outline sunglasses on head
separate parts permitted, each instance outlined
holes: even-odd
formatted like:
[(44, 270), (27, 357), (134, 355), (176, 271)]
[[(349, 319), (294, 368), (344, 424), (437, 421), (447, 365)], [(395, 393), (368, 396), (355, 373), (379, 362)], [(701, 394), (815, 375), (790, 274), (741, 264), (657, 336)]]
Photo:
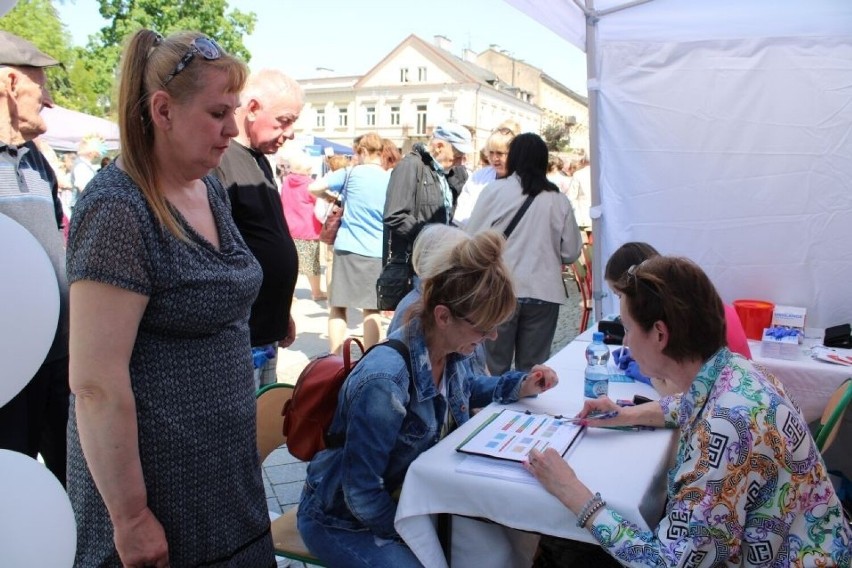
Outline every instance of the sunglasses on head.
[(223, 51), (215, 41), (205, 36), (201, 36), (196, 38), (191, 42), (189, 51), (182, 57), (173, 70), (166, 78), (163, 83), (164, 87), (166, 85), (187, 67), (197, 54), (209, 61), (216, 60), (222, 57)]
[(660, 299), (660, 294), (655, 285), (641, 278), (637, 273), (644, 263), (644, 261), (637, 265), (632, 265), (627, 271), (627, 278), (628, 284), (638, 288), (638, 284), (641, 283), (653, 294)]

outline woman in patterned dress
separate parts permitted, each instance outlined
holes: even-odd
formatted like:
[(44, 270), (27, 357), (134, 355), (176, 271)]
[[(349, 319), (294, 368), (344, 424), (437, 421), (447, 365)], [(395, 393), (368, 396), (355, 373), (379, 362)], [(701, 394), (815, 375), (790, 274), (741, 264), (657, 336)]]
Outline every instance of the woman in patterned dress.
[(681, 432), (675, 463), (668, 473), (668, 502), (662, 519), (654, 531), (644, 531), (605, 505), (605, 496), (594, 495), (562, 458), (553, 451), (531, 452), (527, 468), (578, 517), (578, 525), (587, 527), (601, 546), (625, 566), (645, 567), (776, 566), (850, 566), (852, 534), (806, 422), (779, 383), (726, 346), (723, 303), (709, 279), (697, 265), (687, 259), (658, 256), (631, 267), (614, 287), (619, 294), (626, 341), (643, 374), (668, 379), (682, 394), (630, 408), (620, 408), (606, 398), (587, 401), (580, 416), (587, 417), (592, 411), (619, 411), (616, 419), (587, 421), (590, 426), (638, 425), (679, 428)]
[(165, 39), (148, 29), (133, 34), (123, 56), (119, 102), (122, 155), (95, 177), (77, 204), (68, 244), (67, 265), (71, 298), (71, 348), (68, 488), (78, 526), (77, 567), (147, 566), (202, 566), (271, 567), (275, 565), (256, 443), (256, 424), (248, 317), (262, 277), (259, 266), (234, 225), (221, 183), (206, 174), (218, 165), (237, 129), (234, 114), (247, 73), (244, 63), (226, 54), (214, 41), (197, 33), (180, 33)]

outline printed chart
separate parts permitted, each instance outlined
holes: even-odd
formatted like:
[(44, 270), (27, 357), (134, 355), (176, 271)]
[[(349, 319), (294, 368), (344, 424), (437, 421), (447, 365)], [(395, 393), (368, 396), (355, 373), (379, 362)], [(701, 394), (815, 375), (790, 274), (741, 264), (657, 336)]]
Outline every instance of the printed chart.
[(491, 416), (456, 449), (461, 452), (486, 456), (520, 462), (525, 459), (530, 450), (535, 449), (542, 451), (550, 447), (554, 448), (563, 456), (581, 431), (582, 427), (563, 417), (543, 414), (536, 414), (506, 409)]

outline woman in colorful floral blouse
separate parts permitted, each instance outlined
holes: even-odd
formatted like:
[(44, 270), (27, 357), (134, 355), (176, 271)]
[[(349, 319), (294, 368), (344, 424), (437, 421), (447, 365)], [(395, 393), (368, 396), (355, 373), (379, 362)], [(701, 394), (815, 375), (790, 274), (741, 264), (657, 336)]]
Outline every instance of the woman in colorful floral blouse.
[(618, 411), (618, 417), (607, 420), (587, 420), (589, 426), (641, 425), (681, 429), (675, 464), (668, 473), (668, 499), (663, 518), (653, 531), (643, 531), (606, 506), (605, 497), (594, 493), (579, 480), (571, 467), (555, 451), (531, 452), (527, 467), (543, 485), (578, 516), (578, 525), (587, 527), (603, 548), (626, 566), (673, 566), (696, 567), (729, 566), (851, 566), (852, 532), (826, 473), (825, 466), (803, 417), (778, 383), (757, 370), (751, 362), (726, 348), (723, 304), (709, 279), (697, 265), (682, 258), (656, 257), (632, 267), (614, 287), (621, 297), (621, 312), (626, 334), (625, 341), (644, 374), (665, 378), (680, 387), (684, 395), (630, 408), (620, 408), (607, 398), (587, 401), (581, 416), (600, 411)]

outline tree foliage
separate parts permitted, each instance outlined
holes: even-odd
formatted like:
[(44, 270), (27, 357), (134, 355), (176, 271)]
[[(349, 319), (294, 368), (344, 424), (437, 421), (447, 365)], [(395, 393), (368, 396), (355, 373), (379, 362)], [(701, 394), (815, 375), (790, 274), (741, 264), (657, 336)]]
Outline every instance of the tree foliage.
[(104, 111), (109, 112), (114, 106), (110, 103), (114, 97), (116, 73), (119, 65), (122, 46), (127, 37), (142, 27), (157, 31), (165, 36), (183, 30), (199, 31), (215, 39), (228, 52), (249, 61), (251, 56), (243, 42), (243, 37), (253, 32), (257, 16), (252, 12), (245, 13), (238, 10), (227, 12), (227, 0), (185, 0), (178, 2), (171, 0), (99, 0), (99, 12), (109, 23), (90, 39), (86, 49), (87, 55), (84, 66), (94, 82), (96, 91), (107, 97)]
[(50, 0), (19, 0), (14, 8), (0, 19), (0, 28), (30, 41), (41, 50), (61, 62), (63, 66), (48, 68), (47, 73), (48, 87), (55, 102), (63, 106), (78, 107), (76, 103), (77, 93), (85, 91), (85, 83), (76, 84), (72, 77), (76, 62), (76, 54), (71, 45), (71, 37), (60, 21), (54, 5)]
[(541, 135), (550, 151), (560, 152), (568, 149), (570, 145), (570, 132), (571, 124), (563, 121), (552, 120), (541, 130)]
[(56, 103), (62, 106), (100, 116), (115, 114), (116, 78), (122, 47), (127, 37), (138, 29), (144, 27), (155, 30), (164, 35), (186, 30), (199, 31), (215, 39), (224, 49), (248, 62), (251, 56), (243, 41), (243, 37), (253, 32), (256, 20), (255, 12), (228, 11), (227, 0), (99, 0), (99, 13), (109, 22), (98, 33), (90, 37), (86, 47), (72, 47), (71, 36), (59, 18), (53, 0), (18, 0), (17, 5), (7, 14), (0, 19), (0, 29), (14, 33), (32, 42), (43, 51), (59, 60), (64, 66), (48, 69), (48, 86)]

